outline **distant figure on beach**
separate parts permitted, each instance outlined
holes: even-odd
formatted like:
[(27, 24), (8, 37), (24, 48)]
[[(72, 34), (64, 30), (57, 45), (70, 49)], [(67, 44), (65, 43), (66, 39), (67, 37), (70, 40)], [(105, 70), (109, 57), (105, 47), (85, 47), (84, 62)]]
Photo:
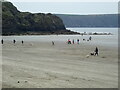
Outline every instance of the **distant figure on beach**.
[(74, 38), (72, 42), (74, 45)]
[(90, 42), (92, 39), (91, 35), (89, 38)]
[(15, 38), (13, 41), (14, 45), (16, 42)]
[(71, 42), (69, 38), (68, 40), (68, 44), (71, 44)]
[(79, 44), (79, 39), (77, 39), (77, 44)]
[(23, 39), (22, 41), (22, 45), (24, 43)]
[(52, 41), (52, 45), (55, 45), (54, 41)]
[(85, 39), (82, 40), (85, 41)]
[(95, 53), (95, 57), (97, 55), (98, 57), (98, 48), (96, 46)]
[(3, 44), (4, 40), (3, 42), (3, 38), (1, 41), (1, 44)]

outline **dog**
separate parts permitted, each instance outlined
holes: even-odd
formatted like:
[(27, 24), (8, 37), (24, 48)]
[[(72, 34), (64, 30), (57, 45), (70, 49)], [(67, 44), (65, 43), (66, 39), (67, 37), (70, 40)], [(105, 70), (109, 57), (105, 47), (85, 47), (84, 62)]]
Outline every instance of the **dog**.
[(92, 56), (96, 54), (93, 52), (90, 53), (91, 57)]

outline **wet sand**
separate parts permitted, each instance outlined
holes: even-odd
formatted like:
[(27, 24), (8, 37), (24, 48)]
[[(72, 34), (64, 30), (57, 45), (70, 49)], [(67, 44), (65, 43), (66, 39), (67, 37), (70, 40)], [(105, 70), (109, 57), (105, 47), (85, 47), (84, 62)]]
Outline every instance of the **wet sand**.
[[(117, 88), (118, 86), (118, 57), (117, 46), (113, 45), (107, 45), (95, 43), (96, 38), (89, 42), (85, 41), (81, 41), (80, 44), (73, 44), (69, 45), (64, 41), (66, 40), (61, 41), (56, 39), (55, 44), (56, 45), (52, 46), (51, 40), (46, 40), (49, 38), (45, 38), (44, 41), (26, 41), (23, 45), (19, 42), (18, 42), (14, 45), (11, 41), (6, 41), (2, 47), (2, 61), (3, 65), (2, 70), (3, 70), (2, 74), (3, 84), (2, 83), (3, 88)], [(98, 47), (100, 52), (99, 51), (99, 56), (91, 56), (89, 55), (92, 50), (93, 52), (97, 44)], [(99, 39), (100, 42), (105, 41), (105, 39)], [(111, 41), (112, 43), (112, 38)]]

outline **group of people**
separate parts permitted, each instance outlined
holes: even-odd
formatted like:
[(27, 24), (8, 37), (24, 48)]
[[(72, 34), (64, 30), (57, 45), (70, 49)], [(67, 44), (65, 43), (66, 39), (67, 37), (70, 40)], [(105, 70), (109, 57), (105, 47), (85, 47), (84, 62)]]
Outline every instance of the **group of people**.
[[(69, 44), (75, 44), (75, 40), (73, 38), (72, 42), (69, 38), (67, 42)], [(87, 41), (91, 41), (92, 39), (91, 35), (88, 40), (87, 38)], [(81, 43), (80, 42), (79, 38), (78, 40), (77, 38), (77, 44)], [(86, 39), (83, 39), (84, 42)]]
[[(75, 40), (73, 38), (72, 42), (69, 38), (67, 42), (69, 44), (75, 44)], [(77, 38), (77, 44), (81, 43), (80, 42), (79, 38), (78, 40)]]
[[(91, 35), (88, 40), (87, 38), (87, 41), (91, 41), (92, 39)], [(84, 42), (86, 39), (83, 39)]]
[[(94, 51), (94, 52), (89, 53), (92, 55), (96, 55), (95, 56), (97, 55), (98, 57), (98, 47), (96, 47)], [(72, 42), (69, 38), (67, 42), (69, 44), (75, 44), (75, 40), (73, 38)], [(81, 43), (80, 42), (79, 38), (78, 40), (77, 38), (77, 44)], [(1, 41), (1, 44), (5, 43), (4, 42), (3, 38)], [(13, 44), (17, 43), (16, 42), (15, 38), (13, 41)], [(55, 45), (54, 41), (52, 41), (52, 45)], [(89, 39), (90, 40), (93, 38), (90, 36)], [(22, 39), (21, 43), (23, 44), (24, 42)], [(83, 41), (84, 41), (84, 40), (83, 39)]]
[[(4, 40), (2, 38), (1, 43), (2, 44), (4, 44)], [(14, 45), (16, 42), (15, 38), (13, 41)], [(24, 42), (22, 39), (21, 43), (23, 44)]]
[[(94, 51), (95, 52), (90, 53), (91, 55), (98, 56), (98, 47), (96, 47)], [(69, 44), (75, 44), (75, 40), (73, 38), (72, 42), (69, 38), (67, 42)], [(92, 39), (91, 35), (88, 40), (87, 38), (87, 41), (91, 41)], [(79, 38), (78, 40), (77, 38), (77, 44), (81, 43), (80, 42)], [(84, 42), (86, 39), (83, 39)]]

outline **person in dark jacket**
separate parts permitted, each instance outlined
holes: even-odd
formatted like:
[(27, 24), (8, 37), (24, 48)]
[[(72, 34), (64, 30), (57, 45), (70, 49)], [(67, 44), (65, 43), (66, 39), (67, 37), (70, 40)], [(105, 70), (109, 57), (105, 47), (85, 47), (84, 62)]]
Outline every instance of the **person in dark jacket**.
[(4, 40), (3, 42), (3, 38), (1, 41), (1, 44), (3, 44)]
[(98, 57), (98, 48), (96, 46), (95, 53), (95, 57), (97, 55)]
[(79, 44), (79, 39), (77, 39), (77, 44)]
[(52, 45), (55, 45), (54, 41), (52, 41)]
[(72, 42), (74, 45), (74, 38)]
[(15, 38), (13, 41), (14, 45), (16, 42)]
[(89, 38), (90, 42), (92, 39), (91, 35)]
[(22, 41), (22, 45), (24, 43), (23, 39)]

